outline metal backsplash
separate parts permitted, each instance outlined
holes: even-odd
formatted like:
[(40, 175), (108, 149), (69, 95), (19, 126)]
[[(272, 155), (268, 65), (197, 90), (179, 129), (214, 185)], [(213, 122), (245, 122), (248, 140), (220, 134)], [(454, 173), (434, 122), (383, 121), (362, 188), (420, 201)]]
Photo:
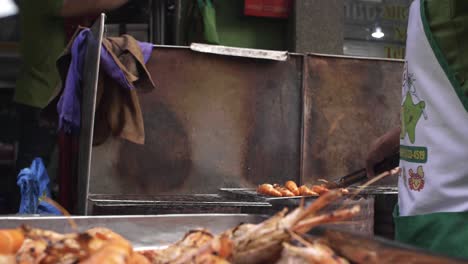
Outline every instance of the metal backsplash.
[(303, 55), (290, 55), (286, 61), (276, 61), (199, 53), (186, 48), (166, 47), (156, 47), (147, 66), (156, 84), (156, 89), (139, 97), (144, 117), (146, 138), (144, 146), (118, 139), (112, 139), (97, 147), (93, 147), (90, 194), (137, 194), (141, 195), (215, 193), (222, 187), (248, 187), (264, 182), (283, 182), (288, 179), (299, 181), (301, 156), (302, 106), (302, 69)]
[[(370, 145), (374, 140), (389, 130), (399, 125), (399, 116), (401, 97), (401, 77), (403, 70), (403, 62), (399, 60), (387, 60), (315, 55), (307, 55), (305, 66), (304, 97), (304, 114), (303, 171), (303, 181), (308, 182), (315, 182), (319, 179), (335, 179), (365, 166), (365, 158)], [(379, 181), (379, 185), (395, 185), (397, 181), (396, 177)]]
[[(300, 182), (313, 182), (319, 178), (332, 179), (364, 166), (364, 158), (370, 142), (398, 124), (402, 61), (396, 61), (316, 55), (289, 55), (286, 61), (276, 61), (201, 53), (185, 48), (161, 46), (156, 47), (147, 66), (156, 84), (156, 89), (149, 93), (142, 93), (139, 97), (144, 116), (146, 140), (145, 145), (137, 145), (124, 140), (113, 138), (92, 149), (88, 196), (92, 194), (111, 195), (161, 195), (217, 193), (221, 187), (251, 187), (264, 182), (283, 182), (290, 179)], [(396, 178), (386, 180), (383, 185), (395, 185)]]

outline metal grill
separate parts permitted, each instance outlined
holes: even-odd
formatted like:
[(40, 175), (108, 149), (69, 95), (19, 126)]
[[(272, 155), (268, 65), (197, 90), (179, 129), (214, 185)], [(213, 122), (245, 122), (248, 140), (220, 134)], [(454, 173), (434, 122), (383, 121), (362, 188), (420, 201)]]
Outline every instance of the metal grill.
[(153, 196), (121, 195), (94, 195), (90, 196), (90, 203), (94, 214), (99, 215), (145, 214), (167, 214), (182, 213), (186, 214), (203, 213), (242, 213), (247, 207), (247, 211), (260, 214), (266, 214), (271, 212), (264, 210), (273, 207), (267, 201), (257, 201), (241, 199), (232, 199), (215, 194), (196, 194), (194, 195), (163, 195)]

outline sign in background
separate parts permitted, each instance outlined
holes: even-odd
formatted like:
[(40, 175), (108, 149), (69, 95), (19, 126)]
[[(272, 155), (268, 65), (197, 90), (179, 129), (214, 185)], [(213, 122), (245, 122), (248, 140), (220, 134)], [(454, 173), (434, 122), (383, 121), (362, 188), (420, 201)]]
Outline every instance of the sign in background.
[[(407, 24), (410, 4), (413, 0), (344, 0), (345, 41), (352, 41), (355, 49), (349, 48), (344, 52), (353, 55), (361, 55), (352, 53), (363, 53), (362, 56), (376, 56), (376, 50), (378, 50), (378, 57), (395, 58), (400, 59), (404, 58)], [(376, 27), (380, 27), (385, 35), (383, 39), (375, 39), (371, 37), (371, 33), (375, 30)], [(361, 41), (361, 48), (356, 47)], [(365, 49), (369, 50), (366, 55)]]

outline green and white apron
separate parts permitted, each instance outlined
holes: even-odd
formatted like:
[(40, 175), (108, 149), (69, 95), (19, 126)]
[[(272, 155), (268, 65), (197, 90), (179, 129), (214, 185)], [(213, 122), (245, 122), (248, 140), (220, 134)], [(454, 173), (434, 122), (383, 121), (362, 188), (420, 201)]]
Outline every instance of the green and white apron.
[(396, 240), (454, 256), (468, 256), (468, 103), (462, 94), (460, 87), (432, 36), (426, 20), (423, 0), (415, 0), (411, 6), (410, 10), (407, 40), (406, 60), (403, 78), (401, 113), (400, 158), (400, 165), (402, 172), (399, 177), (399, 204), (395, 211)]

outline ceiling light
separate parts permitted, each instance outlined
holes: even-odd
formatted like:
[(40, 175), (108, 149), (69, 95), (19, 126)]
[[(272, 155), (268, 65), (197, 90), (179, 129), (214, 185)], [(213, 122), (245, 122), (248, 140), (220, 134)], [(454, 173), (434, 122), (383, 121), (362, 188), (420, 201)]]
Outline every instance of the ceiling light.
[(13, 0), (0, 0), (0, 18), (5, 17), (12, 16), (18, 13), (18, 9), (16, 5)]
[(384, 37), (385, 34), (383, 33), (381, 28), (380, 27), (376, 27), (375, 31), (370, 35), (374, 38), (375, 38), (379, 39)]

